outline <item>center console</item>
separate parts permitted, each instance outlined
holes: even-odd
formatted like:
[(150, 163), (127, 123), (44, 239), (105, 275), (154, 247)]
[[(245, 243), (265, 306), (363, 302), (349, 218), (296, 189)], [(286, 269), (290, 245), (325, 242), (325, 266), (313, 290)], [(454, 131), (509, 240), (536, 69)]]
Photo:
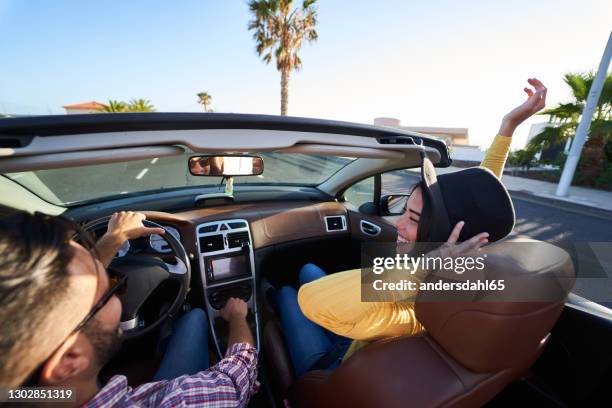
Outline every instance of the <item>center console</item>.
[(248, 223), (245, 219), (231, 219), (204, 223), (196, 226), (196, 240), (198, 248), (200, 272), (204, 288), (206, 306), (210, 322), (212, 337), (219, 356), (223, 356), (227, 347), (227, 341), (229, 330), (228, 323), (219, 315), (219, 310), (223, 308), (228, 298), (233, 297), (241, 298), (247, 303), (249, 311), (247, 318), (256, 342), (259, 351), (259, 328), (255, 292), (256, 288), (254, 258), (251, 235)]

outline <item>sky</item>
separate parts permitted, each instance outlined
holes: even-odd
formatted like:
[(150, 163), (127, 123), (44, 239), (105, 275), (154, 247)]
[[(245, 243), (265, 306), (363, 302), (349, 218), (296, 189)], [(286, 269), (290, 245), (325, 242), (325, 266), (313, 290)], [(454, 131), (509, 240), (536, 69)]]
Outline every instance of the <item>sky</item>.
[[(302, 46), (303, 69), (291, 74), (289, 94), (289, 115), (371, 123), (377, 117), (397, 117), (404, 126), (468, 127), (470, 143), (486, 148), (497, 131), (502, 116), (525, 99), (523, 89), (529, 76), (541, 79), (548, 86), (548, 107), (569, 100), (570, 94), (562, 79), (564, 73), (596, 70), (612, 27), (612, 6), (609, 0), (419, 1), (318, 0), (318, 42)], [(90, 1), (0, 0), (0, 112), (22, 114), (63, 114), (62, 105), (90, 101), (149, 99), (158, 111), (185, 112), (202, 111), (195, 94), (206, 90), (213, 96), (213, 108), (218, 112), (280, 114), (280, 75), (273, 63), (265, 65), (255, 52), (253, 38), (247, 27), (250, 16), (246, 0)], [(542, 116), (531, 119), (516, 131), (512, 148), (523, 147), (531, 124), (547, 120)]]

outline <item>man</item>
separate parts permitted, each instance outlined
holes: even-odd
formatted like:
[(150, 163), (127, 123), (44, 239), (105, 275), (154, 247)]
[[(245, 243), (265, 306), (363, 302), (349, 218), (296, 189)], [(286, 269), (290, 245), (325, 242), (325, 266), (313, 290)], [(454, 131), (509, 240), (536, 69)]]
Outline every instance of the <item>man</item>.
[[(115, 280), (104, 270), (125, 240), (162, 232), (155, 228), (147, 228), (142, 225), (143, 214), (125, 212), (112, 215), (107, 232), (94, 247), (84, 238), (83, 246), (70, 239), (77, 227), (60, 218), (22, 213), (0, 220), (0, 358), (0, 389), (14, 388), (20, 385), (34, 385), (46, 387), (65, 387), (74, 390), (76, 397), (75, 406), (101, 407), (130, 406), (158, 406), (167, 407), (179, 405), (216, 406), (245, 406), (257, 389), (257, 354), (252, 335), (246, 321), (247, 307), (241, 299), (230, 299), (220, 315), (229, 322), (230, 332), (226, 357), (209, 370), (177, 373), (176, 377), (142, 385), (132, 390), (124, 376), (115, 376), (101, 389), (96, 380), (101, 369), (119, 346), (121, 303), (115, 295), (123, 286), (124, 280)], [(166, 378), (174, 367), (168, 356), (178, 357), (182, 352), (175, 348), (192, 340), (202, 339), (202, 348), (190, 347), (200, 356), (208, 356), (205, 314), (198, 308), (181, 318), (169, 342), (158, 378)], [(207, 357), (193, 359), (207, 365)], [(176, 366), (184, 368), (183, 362), (178, 361)]]

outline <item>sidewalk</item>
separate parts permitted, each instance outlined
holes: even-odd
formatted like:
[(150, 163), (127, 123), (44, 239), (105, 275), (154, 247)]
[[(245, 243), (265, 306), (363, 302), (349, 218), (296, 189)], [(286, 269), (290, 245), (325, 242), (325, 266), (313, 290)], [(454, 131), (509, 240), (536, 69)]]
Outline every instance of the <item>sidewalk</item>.
[[(519, 177), (512, 176), (505, 174), (500, 179), (514, 198), (528, 200), (550, 205), (576, 209), (577, 210), (586, 210), (593, 213), (601, 215), (607, 218), (612, 218), (612, 192), (582, 187), (570, 187), (568, 196), (564, 197), (559, 197), (555, 195), (557, 184), (549, 182)], [(453, 166), (446, 168), (436, 168), (437, 173), (440, 174), (461, 170), (462, 169)]]
[(612, 212), (612, 192), (582, 187), (570, 186), (569, 193), (566, 197), (561, 197), (554, 195), (558, 184), (543, 181), (505, 175), (504, 174), (501, 180), (508, 190), (512, 192), (520, 192), (530, 194), (537, 197), (549, 200), (555, 200), (578, 205), (589, 207), (600, 210)]

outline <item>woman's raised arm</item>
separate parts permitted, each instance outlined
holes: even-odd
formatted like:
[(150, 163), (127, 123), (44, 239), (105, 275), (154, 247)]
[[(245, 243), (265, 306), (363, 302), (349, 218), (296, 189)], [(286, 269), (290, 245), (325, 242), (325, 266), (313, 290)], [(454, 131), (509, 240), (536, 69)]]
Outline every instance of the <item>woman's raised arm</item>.
[(528, 83), (535, 88), (533, 90), (525, 86), (524, 90), (527, 95), (527, 100), (522, 104), (515, 108), (503, 117), (498, 133), (488, 150), (480, 166), (490, 169), (499, 179), (501, 177), (510, 146), (512, 136), (516, 128), (527, 119), (542, 109), (545, 105), (547, 88), (537, 78), (529, 78)]

